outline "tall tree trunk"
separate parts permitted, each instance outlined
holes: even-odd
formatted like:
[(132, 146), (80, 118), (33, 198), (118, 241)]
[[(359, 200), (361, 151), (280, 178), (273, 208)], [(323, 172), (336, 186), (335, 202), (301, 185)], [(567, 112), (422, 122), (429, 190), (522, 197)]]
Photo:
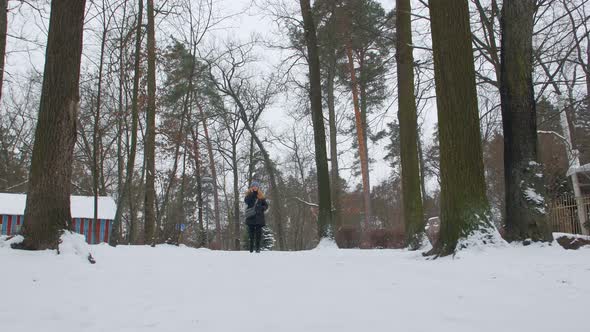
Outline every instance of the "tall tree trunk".
[(533, 87), (532, 41), (535, 0), (504, 0), (501, 22), (502, 34), (500, 89), (501, 93), (504, 146), (506, 225), (506, 236), (509, 241), (530, 239), (536, 241), (552, 241), (552, 236), (546, 215), (545, 193), (542, 166), (538, 163), (536, 109)]
[(70, 194), (71, 188), (71, 177), (74, 145), (76, 141), (76, 125), (79, 107), (79, 83), (83, 28), (85, 7), (85, 0), (54, 0), (51, 4), (51, 8), (43, 83), (29, 178), (29, 185), (25, 212), (23, 233), (25, 237), (22, 247), (27, 249), (38, 250), (57, 248), (60, 230), (71, 228)]
[(334, 210), (332, 215), (333, 219), (334, 231), (337, 231), (341, 224), (341, 191), (338, 156), (336, 115), (335, 100), (335, 90), (336, 60), (336, 55), (334, 50), (330, 60), (330, 66), (328, 70), (327, 87), (327, 97), (329, 130), (330, 152), (331, 180), (332, 198), (332, 202)]
[(2, 93), (4, 72), (6, 51), (7, 34), (8, 20), (7, 22), (8, 4), (8, 0), (0, 0), (0, 100), (1, 102)]
[(418, 138), (417, 147), (418, 145), (418, 152), (420, 171), (420, 181), (423, 206), (424, 202), (427, 198), (426, 188), (425, 181), (426, 176), (425, 173), (425, 163), (424, 159), (423, 146), (422, 142), (420, 138)]
[[(124, 175), (125, 169), (123, 153), (123, 126), (126, 119), (126, 105), (124, 105), (125, 84), (124, 83), (126, 79), (124, 57), (126, 45), (125, 40), (125, 24), (127, 5), (127, 0), (125, 0), (123, 4), (123, 14), (124, 22), (121, 27), (119, 38), (119, 52), (118, 56), (119, 68), (118, 104), (117, 127), (117, 210), (119, 209), (124, 191)], [(117, 229), (117, 237), (121, 236)], [(111, 225), (114, 231), (115, 225)], [(118, 243), (118, 239), (112, 243)], [(111, 238), (113, 232), (111, 230)]]
[(361, 125), (363, 129), (363, 143), (367, 158), (365, 161), (367, 164), (367, 169), (369, 169), (369, 165), (368, 136), (368, 127), (367, 123), (368, 111), (368, 107), (367, 94), (365, 65), (364, 61), (365, 59), (363, 51), (359, 56), (359, 66), (358, 71), (360, 76), (357, 83), (359, 95), (359, 100), (361, 119)]
[[(201, 236), (204, 229), (203, 220), (203, 205), (202, 186), (201, 167), (200, 152), (199, 141), (197, 133), (195, 129), (191, 125), (191, 132), (193, 143), (193, 156), (195, 164), (196, 179), (197, 185), (197, 216), (199, 227), (199, 236)], [(199, 238), (200, 241), (199, 246), (204, 246), (203, 238)], [(195, 125), (198, 129), (198, 121)]]
[(310, 87), (309, 97), (311, 102), (312, 120), (314, 131), (315, 161), (316, 163), (319, 204), (318, 225), (319, 239), (324, 238), (330, 235), (329, 228), (332, 227), (332, 212), (330, 182), (326, 145), (325, 127), (322, 107), (320, 65), (319, 54), (317, 43), (316, 28), (313, 17), (310, 4), (310, 0), (300, 0), (300, 5), (304, 23), (304, 28), (308, 54), (308, 60)]
[(204, 133), (206, 141), (211, 173), (212, 177), (212, 182), (214, 198), (214, 214), (216, 230), (216, 234), (215, 238), (218, 245), (223, 245), (222, 241), (221, 236), (222, 231), (220, 223), (220, 211), (218, 190), (217, 181), (217, 174), (215, 162), (213, 152), (212, 143), (210, 139), (208, 130), (207, 121), (204, 111), (200, 103), (197, 100), (197, 104), (202, 120)]
[[(107, 31), (106, 13), (103, 12), (103, 27), (99, 58), (98, 81), (95, 118), (93, 132), (93, 184), (94, 204), (93, 219), (96, 226), (98, 222), (98, 208), (99, 186), (99, 179), (102, 169), (101, 165), (99, 164), (102, 136), (100, 133), (100, 118), (102, 102), (102, 88), (103, 78), (104, 56), (107, 35), (108, 29)], [(102, 10), (106, 11), (104, 0)], [(93, 239), (89, 239), (90, 242), (93, 242)]]
[(134, 245), (137, 241), (137, 223), (134, 211), (134, 198), (132, 192), (132, 184), (135, 164), (137, 144), (137, 137), (139, 117), (139, 91), (141, 50), (141, 40), (143, 9), (143, 0), (138, 0), (138, 13), (136, 31), (133, 86), (132, 97), (132, 117), (131, 132), (130, 153), (127, 161), (123, 192), (118, 202), (115, 217), (113, 224), (113, 232), (110, 238), (110, 245), (116, 245), (120, 239), (119, 226), (121, 223), (121, 218), (125, 204), (127, 198), (129, 200), (130, 216), (129, 231), (129, 242)]
[(155, 34), (154, 0), (147, 0), (147, 62), (148, 66), (147, 73), (147, 108), (145, 153), (146, 167), (146, 179), (144, 215), (145, 221), (144, 232), (145, 230), (145, 242), (153, 245), (154, 241), (156, 216), (155, 211), (156, 198), (155, 185), (155, 147), (156, 125), (155, 121), (156, 103), (155, 97), (156, 91)]
[(401, 159), (403, 204), (407, 244), (410, 249), (417, 249), (421, 246), (424, 235), (424, 219), (423, 204), (421, 195), (420, 172), (418, 153), (418, 139), (417, 114), (414, 96), (414, 64), (412, 42), (411, 17), (411, 9), (410, 0), (396, 0), (396, 29), (397, 33), (396, 48), (398, 88), (398, 114), (400, 133)]
[(351, 77), (351, 82), (355, 115), (357, 136), (359, 155), (361, 163), (361, 170), (363, 190), (365, 219), (364, 224), (365, 228), (368, 228), (371, 218), (371, 211), (370, 188), (367, 151), (365, 149), (364, 138), (365, 136), (362, 123), (362, 117), (359, 104), (358, 89), (358, 83), (356, 77), (351, 41), (350, 39), (346, 46), (346, 54), (347, 52), (349, 70)]
[(232, 160), (233, 182), (233, 190), (234, 200), (233, 204), (234, 218), (234, 237), (235, 235), (234, 244), (234, 250), (238, 251), (241, 249), (240, 244), (241, 235), (240, 228), (240, 195), (238, 183), (239, 179), (238, 165), (237, 142), (232, 143)]
[(429, 0), (432, 34), (440, 143), (441, 203), (441, 220), (440, 237), (432, 253), (440, 255), (448, 255), (455, 252), (459, 239), (464, 238), (479, 230), (485, 232), (489, 226), (489, 206), (486, 196), (480, 129), (469, 18), (468, 0), (447, 1)]

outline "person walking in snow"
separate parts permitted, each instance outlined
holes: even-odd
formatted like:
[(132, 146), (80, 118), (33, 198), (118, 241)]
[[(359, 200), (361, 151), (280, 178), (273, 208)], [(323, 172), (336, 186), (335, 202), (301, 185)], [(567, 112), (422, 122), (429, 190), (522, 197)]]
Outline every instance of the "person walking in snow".
[(263, 193), (260, 189), (260, 185), (257, 181), (253, 181), (250, 186), (250, 187), (246, 193), (244, 200), (247, 206), (246, 211), (246, 223), (248, 227), (249, 239), (249, 251), (253, 253), (254, 249), (259, 254), (262, 235), (262, 229), (265, 225), (265, 212), (268, 208), (268, 204)]

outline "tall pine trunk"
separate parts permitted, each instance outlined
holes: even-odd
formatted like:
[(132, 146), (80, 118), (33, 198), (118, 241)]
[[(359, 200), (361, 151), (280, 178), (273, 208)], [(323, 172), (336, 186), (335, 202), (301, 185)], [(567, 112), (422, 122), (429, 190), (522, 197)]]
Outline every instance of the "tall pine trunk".
[(52, 0), (42, 91), (31, 164), (28, 192), (25, 211), (23, 233), (25, 239), (21, 246), (27, 249), (38, 250), (57, 248), (60, 230), (71, 228), (70, 194), (71, 190), (71, 179), (74, 145), (76, 141), (76, 125), (79, 107), (79, 80), (82, 49), (85, 0)]
[(542, 166), (538, 163), (536, 109), (533, 87), (532, 41), (535, 0), (504, 0), (501, 22), (502, 30), (501, 65), (500, 85), (504, 141), (504, 164), (505, 170), (506, 236), (508, 240), (552, 241), (552, 235), (545, 213), (545, 195)]
[(432, 35), (440, 142), (441, 203), (441, 220), (440, 237), (432, 253), (440, 255), (453, 254), (460, 239), (465, 238), (479, 230), (484, 231), (489, 227), (489, 206), (486, 195), (480, 128), (475, 80), (475, 75), (469, 19), (468, 0), (443, 1), (429, 0), (432, 31)]
[(333, 226), (332, 224), (330, 179), (326, 147), (326, 142), (325, 127), (322, 107), (320, 65), (319, 54), (317, 42), (316, 29), (309, 0), (300, 0), (300, 5), (304, 23), (304, 29), (308, 55), (308, 62), (310, 86), (310, 91), (309, 96), (311, 104), (312, 121), (314, 133), (315, 160), (317, 172), (317, 179), (319, 203), (318, 226), (319, 239), (329, 236), (329, 228)]
[(368, 162), (367, 152), (365, 148), (364, 140), (365, 136), (361, 112), (359, 104), (358, 87), (358, 83), (356, 77), (351, 41), (350, 39), (346, 46), (346, 54), (347, 54), (349, 70), (351, 78), (351, 84), (353, 99), (358, 146), (361, 165), (362, 185), (363, 189), (364, 207), (365, 216), (364, 217), (364, 227), (368, 229), (371, 218), (371, 211), (370, 188)]
[(156, 199), (155, 184), (155, 144), (156, 128), (155, 120), (156, 104), (155, 95), (156, 91), (155, 34), (154, 0), (147, 0), (147, 60), (148, 66), (147, 71), (147, 105), (145, 146), (146, 174), (146, 179), (144, 215), (145, 220), (144, 231), (144, 239), (145, 243), (154, 244), (156, 215), (155, 210)]
[(411, 9), (410, 0), (396, 0), (396, 26), (397, 34), (396, 47), (398, 91), (398, 114), (400, 133), (401, 159), (403, 204), (407, 244), (410, 249), (418, 249), (424, 237), (424, 218), (420, 179), (420, 170), (418, 154), (418, 139), (417, 114), (414, 96), (414, 67), (411, 24)]

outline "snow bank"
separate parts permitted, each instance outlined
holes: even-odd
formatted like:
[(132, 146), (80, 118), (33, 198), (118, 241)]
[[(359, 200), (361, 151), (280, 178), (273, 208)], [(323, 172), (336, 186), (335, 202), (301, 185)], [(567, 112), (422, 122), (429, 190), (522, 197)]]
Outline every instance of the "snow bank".
[(78, 256), (84, 259), (84, 260), (88, 260), (92, 255), (90, 247), (86, 241), (84, 235), (83, 235), (69, 231), (64, 231), (60, 238), (59, 251), (60, 255), (69, 256)]
[(339, 249), (334, 239), (328, 238), (322, 238), (316, 247), (315, 250), (337, 250)]
[(23, 239), (25, 238), (20, 235), (19, 235), (8, 238), (10, 237), (7, 236), (0, 236), (0, 248), (11, 248), (11, 245), (20, 243), (25, 240)]

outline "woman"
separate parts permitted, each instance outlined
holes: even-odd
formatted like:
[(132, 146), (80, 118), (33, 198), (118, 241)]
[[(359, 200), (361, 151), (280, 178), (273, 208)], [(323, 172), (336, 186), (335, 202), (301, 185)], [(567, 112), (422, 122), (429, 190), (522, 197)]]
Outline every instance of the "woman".
[(246, 193), (244, 200), (248, 208), (254, 208), (254, 214), (251, 216), (246, 218), (246, 224), (248, 225), (249, 241), (249, 249), (251, 253), (255, 250), (259, 254), (262, 235), (262, 229), (265, 225), (265, 218), (264, 213), (268, 208), (268, 204), (263, 193), (260, 189), (260, 185), (257, 181), (253, 181), (250, 186), (250, 187)]

